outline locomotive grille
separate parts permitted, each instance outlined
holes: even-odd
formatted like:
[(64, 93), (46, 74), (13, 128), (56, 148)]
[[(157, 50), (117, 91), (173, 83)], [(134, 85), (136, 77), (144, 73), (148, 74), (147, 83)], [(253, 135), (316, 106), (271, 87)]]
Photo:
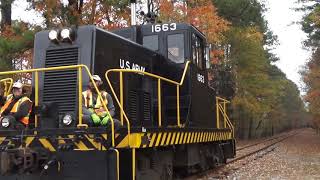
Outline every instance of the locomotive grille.
[[(44, 72), (43, 102), (54, 102), (58, 104), (60, 113), (72, 112), (76, 112), (77, 100), (77, 69), (72, 69), (66, 70)], [(62, 49), (47, 50), (46, 55), (45, 67), (47, 68), (52, 67), (74, 65), (78, 65), (78, 48), (65, 48)]]
[(144, 118), (143, 116), (144, 121), (150, 121), (151, 119), (151, 101), (150, 94), (148, 93), (144, 93), (143, 96), (143, 112)]
[(130, 91), (129, 94), (129, 115), (130, 121), (137, 121), (138, 119), (137, 115), (138, 115), (137, 111), (138, 105), (138, 95), (137, 91)]
[(129, 102), (129, 109), (128, 107), (129, 113), (128, 112), (130, 120), (131, 121), (150, 121), (151, 119), (151, 98), (149, 93), (141, 91), (138, 90), (138, 91), (133, 90), (129, 92), (128, 100)]

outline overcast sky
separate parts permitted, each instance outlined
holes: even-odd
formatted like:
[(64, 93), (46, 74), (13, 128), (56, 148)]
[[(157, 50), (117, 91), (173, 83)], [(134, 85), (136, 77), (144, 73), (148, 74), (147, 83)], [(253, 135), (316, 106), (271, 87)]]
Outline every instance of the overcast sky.
[(299, 71), (308, 59), (310, 56), (310, 52), (303, 50), (303, 46), (302, 42), (306, 39), (306, 35), (301, 29), (300, 25), (295, 22), (301, 21), (304, 13), (293, 10), (300, 5), (295, 3), (298, 0), (266, 0), (266, 4), (268, 11), (264, 14), (267, 20), (270, 28), (278, 37), (280, 44), (273, 52), (279, 56), (280, 60), (275, 64), (288, 76), (286, 77), (295, 82), (301, 89), (302, 85), (300, 74), (299, 76)]
[[(271, 29), (278, 37), (280, 44), (273, 52), (278, 55), (281, 60), (275, 64), (286, 74), (288, 78), (295, 82), (300, 88), (302, 85), (299, 73), (298, 73), (301, 68), (301, 66), (305, 64), (306, 60), (310, 57), (310, 53), (302, 49), (302, 43), (305, 38), (306, 40), (306, 36), (301, 30), (300, 25), (293, 23), (300, 21), (304, 13), (300, 12), (296, 12), (293, 8), (297, 7), (296, 0), (264, 0), (268, 9), (265, 15)], [(43, 20), (40, 15), (36, 16), (35, 12), (26, 11), (27, 3), (23, 0), (16, 0), (13, 6), (13, 12), (12, 19), (19, 19), (30, 22), (34, 24), (40, 24)]]

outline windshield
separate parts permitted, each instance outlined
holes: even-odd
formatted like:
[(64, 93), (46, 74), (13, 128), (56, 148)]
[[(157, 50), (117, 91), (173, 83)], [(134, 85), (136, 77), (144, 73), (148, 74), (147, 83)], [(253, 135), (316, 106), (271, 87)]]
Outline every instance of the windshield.
[(167, 40), (168, 54), (168, 58), (172, 61), (176, 63), (184, 63), (184, 35), (182, 34), (171, 34), (173, 35), (168, 35)]

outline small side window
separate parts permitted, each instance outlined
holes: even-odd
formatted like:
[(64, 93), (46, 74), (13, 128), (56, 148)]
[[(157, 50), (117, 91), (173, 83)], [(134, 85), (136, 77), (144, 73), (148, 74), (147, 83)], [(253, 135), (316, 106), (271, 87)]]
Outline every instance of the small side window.
[(198, 35), (193, 34), (192, 39), (192, 47), (193, 59), (193, 63), (199, 67), (200, 69), (204, 69), (205, 62), (204, 61), (204, 56), (205, 52), (203, 42), (203, 40), (197, 36)]
[(149, 49), (154, 51), (158, 51), (159, 50), (159, 46), (158, 35), (152, 35), (148, 36), (144, 36), (143, 39), (143, 46)]
[(168, 58), (171, 60), (176, 63), (184, 63), (185, 59), (184, 50), (184, 35), (182, 34), (171, 34), (173, 35), (168, 35), (167, 40), (168, 54)]
[(205, 51), (205, 57), (206, 65), (206, 69), (209, 69), (211, 67), (210, 60), (210, 45), (208, 46), (206, 46)]

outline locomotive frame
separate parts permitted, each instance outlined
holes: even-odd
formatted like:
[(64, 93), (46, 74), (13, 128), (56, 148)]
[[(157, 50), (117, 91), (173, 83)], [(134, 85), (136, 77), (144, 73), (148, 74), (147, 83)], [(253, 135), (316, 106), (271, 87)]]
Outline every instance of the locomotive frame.
[[(85, 26), (75, 29), (76, 37), (74, 42), (53, 42), (48, 39), (48, 31), (39, 32), (35, 39), (34, 69), (18, 71), (0, 72), (0, 76), (12, 74), (27, 73), (33, 73), (33, 81), (35, 109), (34, 128), (19, 130), (0, 129), (1, 168), (2, 176), (9, 180), (14, 179), (24, 180), (35, 179), (123, 179), (171, 179), (177, 174), (191, 173), (213, 167), (217, 164), (224, 162), (235, 155), (234, 129), (227, 115), (227, 100), (219, 97), (208, 86), (204, 54), (205, 36), (193, 26), (182, 24), (175, 24), (175, 29), (169, 32), (165, 31), (154, 32), (157, 25), (137, 26), (117, 31), (113, 33), (105, 31), (94, 26)], [(91, 72), (104, 76), (107, 90), (113, 97), (116, 102), (118, 112), (116, 118), (120, 119), (123, 127), (115, 132), (113, 120), (111, 128), (95, 127), (89, 127), (82, 123), (82, 97), (81, 93), (88, 81), (92, 81), (98, 94), (102, 98), (93, 80)], [(176, 63), (169, 57), (179, 53), (179, 49), (174, 49), (175, 53), (169, 55), (167, 37), (182, 32), (184, 41), (183, 62)], [(202, 62), (185, 60), (192, 59), (192, 39), (194, 34), (202, 40)], [(158, 52), (143, 46), (144, 36), (159, 35)], [(71, 125), (66, 126), (62, 122), (63, 116), (70, 113), (74, 119)], [(202, 68), (197, 67), (200, 63)], [(105, 103), (103, 107), (107, 110)]]

